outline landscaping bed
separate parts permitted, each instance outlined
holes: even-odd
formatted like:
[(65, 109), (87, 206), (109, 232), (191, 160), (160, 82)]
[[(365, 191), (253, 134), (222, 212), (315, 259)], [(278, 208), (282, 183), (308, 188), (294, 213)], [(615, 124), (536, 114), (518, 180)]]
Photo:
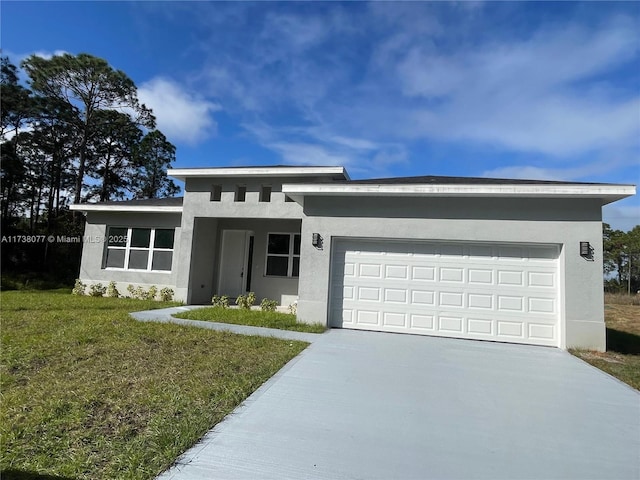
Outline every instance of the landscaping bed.
[(325, 326), (318, 324), (309, 324), (297, 322), (295, 315), (280, 312), (252, 310), (240, 308), (205, 307), (191, 310), (187, 312), (172, 314), (177, 318), (206, 321), (261, 327), (295, 331), (310, 333), (321, 333), (327, 330)]

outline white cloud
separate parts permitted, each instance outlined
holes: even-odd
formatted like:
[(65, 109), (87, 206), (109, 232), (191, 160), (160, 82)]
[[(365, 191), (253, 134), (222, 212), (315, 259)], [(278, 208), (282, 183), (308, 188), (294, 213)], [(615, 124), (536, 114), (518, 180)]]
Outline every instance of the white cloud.
[(158, 77), (142, 84), (138, 89), (138, 97), (141, 102), (152, 109), (157, 121), (157, 127), (173, 142), (179, 141), (191, 144), (195, 144), (209, 137), (215, 136), (217, 132), (217, 124), (211, 113), (220, 110), (219, 105), (191, 92), (172, 80)]
[(640, 98), (637, 89), (624, 95), (602, 84), (599, 88), (589, 88), (591, 78), (621, 66), (637, 56), (639, 37), (632, 22), (618, 18), (596, 32), (573, 26), (542, 30), (528, 39), (508, 44), (490, 43), (445, 55), (440, 54), (432, 47), (413, 46), (397, 64), (395, 70), (401, 91), (406, 97), (416, 99), (418, 105), (408, 116), (411, 120), (403, 125), (411, 137), (423, 137), (457, 141), (470, 140), (519, 151), (536, 152), (557, 156), (578, 155), (613, 144), (630, 144), (640, 132)]
[[(429, 165), (420, 148), (439, 154), (452, 145), (465, 154), (477, 148), (483, 153), (476, 168), (494, 176), (570, 179), (582, 179), (603, 174), (607, 155), (617, 149), (632, 153), (617, 168), (637, 160), (637, 139), (640, 133), (640, 97), (632, 71), (637, 70), (640, 35), (636, 30), (636, 20), (598, 6), (578, 8), (569, 15), (542, 14), (541, 6), (530, 19), (524, 9), (508, 5), (485, 10), (484, 4), (396, 3), (372, 3), (301, 8), (288, 4), (273, 9), (260, 5), (233, 4), (209, 15), (198, 15), (201, 26), (211, 33), (200, 42), (205, 63), (197, 80), (224, 102), (225, 110), (240, 119), (244, 126), (262, 124), (265, 135), (248, 128), (261, 145), (278, 153), (287, 162), (334, 163), (338, 160), (366, 173), (393, 169), (411, 162)], [(529, 165), (514, 165), (512, 154), (524, 153)], [(501, 168), (482, 167), (482, 160)]]
[[(70, 53), (64, 50), (56, 50), (52, 52), (46, 51), (37, 51), (32, 53), (34, 56), (42, 58), (46, 60), (50, 60), (53, 56), (61, 56), (65, 54), (66, 54)], [(21, 60), (22, 60), (28, 56), (30, 55), (27, 55), (20, 59)]]
[(628, 231), (640, 224), (640, 205), (623, 205), (624, 201), (608, 205), (603, 207), (603, 222), (609, 223), (612, 228), (617, 230)]
[(265, 145), (280, 154), (286, 163), (295, 165), (326, 166), (347, 166), (352, 163), (352, 158), (338, 153), (332, 152), (324, 146), (316, 144), (295, 143), (285, 142), (276, 142)]
[(481, 177), (498, 178), (508, 178), (538, 180), (579, 181), (585, 181), (583, 179), (603, 177), (613, 169), (620, 168), (624, 168), (628, 161), (626, 158), (615, 155), (605, 159), (597, 159), (591, 162), (568, 166), (560, 167), (550, 166), (520, 165), (509, 165), (483, 171)]

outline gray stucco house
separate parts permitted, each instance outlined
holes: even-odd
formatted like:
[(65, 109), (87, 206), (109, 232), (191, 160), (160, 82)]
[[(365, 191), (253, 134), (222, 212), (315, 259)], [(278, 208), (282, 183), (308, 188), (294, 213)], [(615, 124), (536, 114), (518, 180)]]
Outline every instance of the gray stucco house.
[(185, 183), (184, 197), (74, 205), (71, 209), (86, 212), (87, 219), (80, 277), (85, 284), (115, 282), (122, 293), (129, 284), (173, 288), (176, 298), (190, 304), (209, 303), (214, 294), (235, 297), (248, 291), (286, 306), (296, 301), (299, 321), (318, 322), (336, 327), (553, 346), (605, 350), (602, 281), (602, 205), (633, 195), (636, 187), (627, 185), (426, 176), (352, 181), (343, 167), (276, 166), (173, 169), (167, 173)]

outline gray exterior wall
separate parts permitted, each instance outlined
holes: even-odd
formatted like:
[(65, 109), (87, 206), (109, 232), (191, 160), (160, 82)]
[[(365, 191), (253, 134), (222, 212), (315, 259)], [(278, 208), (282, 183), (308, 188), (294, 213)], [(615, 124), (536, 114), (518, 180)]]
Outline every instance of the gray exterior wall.
[(301, 220), (255, 219), (213, 219), (196, 217), (195, 222), (195, 230), (192, 250), (184, 249), (181, 253), (181, 265), (190, 264), (189, 292), (185, 300), (191, 304), (209, 304), (213, 295), (224, 295), (228, 294), (219, 283), (219, 273), (223, 230), (239, 230), (250, 231), (254, 239), (250, 290), (256, 293), (258, 303), (264, 298), (275, 300), (280, 304), (287, 306), (298, 298), (298, 278), (273, 277), (265, 275), (267, 241), (269, 233), (300, 233)]
[[(88, 240), (95, 239), (99, 241), (84, 241), (79, 277), (82, 282), (88, 285), (99, 283), (104, 285), (114, 280), (119, 291), (122, 295), (127, 295), (126, 287), (130, 284), (147, 288), (154, 285), (160, 289), (166, 287), (175, 289), (177, 276), (178, 254), (180, 250), (180, 225), (181, 219), (179, 213), (135, 213), (113, 212), (88, 212), (85, 228), (84, 238)], [(109, 226), (152, 228), (175, 228), (174, 245), (174, 252), (172, 262), (172, 268), (170, 272), (148, 272), (107, 269), (103, 268), (103, 264), (106, 252), (106, 245), (104, 241)]]
[[(259, 301), (263, 298), (269, 298), (288, 305), (297, 295), (298, 278), (268, 277), (264, 276), (267, 234), (271, 232), (300, 232), (301, 219), (303, 215), (302, 207), (297, 202), (286, 202), (282, 189), (283, 178), (269, 177), (246, 177), (214, 178), (190, 178), (186, 180), (182, 218), (181, 241), (182, 248), (179, 253), (176, 291), (177, 297), (189, 303), (200, 304), (209, 303), (213, 294), (225, 294), (218, 287), (218, 271), (223, 229), (252, 231), (255, 237), (251, 290), (255, 292)], [(234, 202), (236, 185), (244, 185), (247, 189), (245, 202)], [(262, 185), (270, 185), (272, 190), (270, 202), (259, 202)], [(285, 178), (286, 182), (312, 181), (316, 183), (330, 181), (323, 177)], [(220, 185), (222, 189), (221, 201), (211, 201), (212, 185)]]
[[(421, 240), (436, 240), (557, 244), (561, 246), (560, 273), (563, 296), (561, 300), (561, 348), (577, 347), (604, 350), (606, 345), (603, 313), (602, 240), (601, 205), (598, 200), (517, 199), (431, 198), (319, 197), (305, 197), (304, 216), (302, 225), (301, 260), (299, 288), (298, 319), (306, 322), (327, 324), (331, 257), (331, 247), (334, 239), (339, 237)], [(595, 253), (593, 260), (584, 259), (579, 254), (579, 241), (589, 241)], [(310, 244), (314, 231), (323, 237), (323, 249), (317, 249)]]

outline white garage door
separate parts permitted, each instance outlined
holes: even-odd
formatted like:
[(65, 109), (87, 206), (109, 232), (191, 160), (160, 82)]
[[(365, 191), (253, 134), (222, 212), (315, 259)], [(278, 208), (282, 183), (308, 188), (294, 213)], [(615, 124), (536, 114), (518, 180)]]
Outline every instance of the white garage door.
[(559, 344), (559, 310), (558, 245), (533, 245), (441, 242), (398, 242), (363, 240), (337, 240), (333, 249), (330, 310), (332, 326), (347, 328), (555, 346)]

